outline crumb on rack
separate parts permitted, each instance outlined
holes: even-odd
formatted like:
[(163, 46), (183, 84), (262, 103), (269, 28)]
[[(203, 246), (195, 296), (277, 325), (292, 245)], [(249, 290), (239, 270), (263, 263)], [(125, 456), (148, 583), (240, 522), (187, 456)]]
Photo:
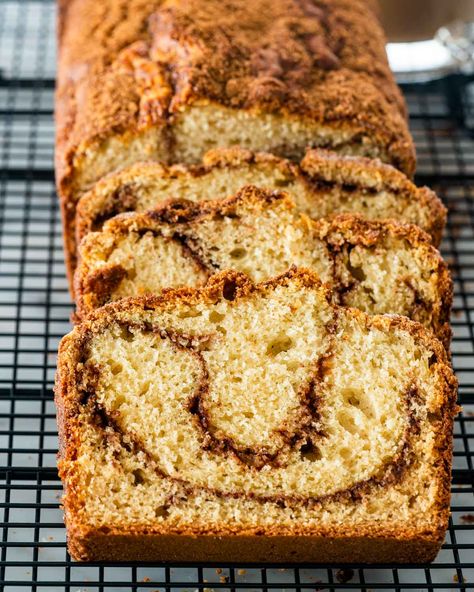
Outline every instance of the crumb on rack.
[(464, 514), (466, 515), (461, 515), (461, 518), (460, 516), (461, 521), (472, 524), (473, 522), (474, 524), (474, 514)]
[(354, 570), (350, 569), (338, 569), (335, 575), (337, 581), (342, 584), (345, 583), (349, 582), (354, 576)]

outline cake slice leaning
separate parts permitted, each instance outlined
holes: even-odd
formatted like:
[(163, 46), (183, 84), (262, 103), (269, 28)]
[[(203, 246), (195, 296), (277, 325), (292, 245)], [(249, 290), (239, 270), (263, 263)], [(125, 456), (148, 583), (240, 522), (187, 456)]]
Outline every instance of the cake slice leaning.
[(456, 382), (442, 345), (420, 325), (400, 316), (368, 316), (358, 310), (336, 307), (314, 274), (294, 269), (276, 279), (255, 285), (244, 275), (228, 271), (214, 276), (204, 288), (171, 290), (158, 297), (123, 300), (97, 310), (63, 339), (60, 348), (55, 392), (60, 436), (59, 472), (65, 487), (64, 505), (70, 553), (76, 560), (288, 562), (423, 562), (433, 560), (441, 545), (448, 522), (453, 418), (456, 411)]
[(232, 269), (246, 273), (254, 281), (259, 282), (285, 272), (293, 265), (313, 269), (332, 288), (336, 303), (357, 307), (370, 314), (385, 313), (398, 313), (419, 321), (432, 330), (449, 350), (451, 333), (449, 319), (452, 297), (452, 282), (446, 265), (426, 234), (414, 225), (403, 225), (393, 221), (368, 221), (352, 213), (315, 221), (299, 212), (286, 193), (267, 191), (250, 185), (228, 200), (196, 203), (188, 201), (174, 201), (157, 209), (142, 213), (123, 214), (109, 220), (99, 232), (88, 233), (81, 245), (79, 265), (76, 272), (75, 289), (79, 317), (106, 303), (124, 297), (156, 293), (167, 287), (200, 286), (217, 270)]
[[(105, 221), (116, 214), (128, 211), (143, 211), (155, 207), (169, 198), (185, 198), (195, 202), (232, 196), (246, 184), (272, 189), (284, 189), (290, 193), (300, 210), (313, 218), (348, 212), (359, 213), (370, 219), (393, 218), (405, 223), (417, 224), (429, 234), (436, 245), (440, 242), (446, 219), (445, 208), (435, 194), (427, 188), (418, 188), (401, 172), (376, 160), (339, 156), (325, 150), (309, 150), (299, 165), (272, 155), (234, 148), (210, 151), (205, 157), (202, 165), (169, 167), (156, 163), (140, 163), (104, 178), (79, 200), (75, 222), (77, 244), (90, 231), (99, 230)], [(75, 266), (76, 241), (70, 244), (70, 274)]]
[(284, 189), (292, 195), (300, 210), (315, 218), (337, 213), (354, 212), (371, 219), (389, 217), (418, 225), (431, 235), (435, 244), (439, 244), (446, 221), (446, 210), (434, 192), (427, 188), (417, 188), (403, 173), (377, 160), (337, 155), (325, 150), (309, 150), (299, 165), (267, 153), (256, 153), (238, 148), (212, 150), (204, 156), (202, 165), (177, 165), (168, 167), (159, 163), (142, 162), (105, 177), (80, 199), (76, 216), (76, 236), (79, 242), (89, 231), (99, 229), (106, 220), (116, 214), (127, 211), (145, 211), (170, 198), (183, 198), (196, 201), (230, 197), (246, 184), (272, 189)]

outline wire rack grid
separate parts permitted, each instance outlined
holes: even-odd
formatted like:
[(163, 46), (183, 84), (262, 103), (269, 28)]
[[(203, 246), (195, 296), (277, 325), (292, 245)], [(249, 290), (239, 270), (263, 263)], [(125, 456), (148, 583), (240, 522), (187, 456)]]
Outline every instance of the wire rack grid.
[(53, 182), (53, 126), (52, 119), (55, 59), (54, 34), (55, 3), (47, 0), (0, 1), (0, 527), (0, 590), (73, 591), (159, 590), (165, 592), (190, 592), (194, 590), (255, 591), (280, 590), (441, 590), (474, 588), (474, 254), (474, 84), (459, 76), (430, 85), (405, 87), (419, 156), (418, 181), (433, 186), (450, 208), (449, 222), (442, 250), (452, 269), (455, 285), (453, 360), (460, 382), (460, 400), (465, 410), (456, 421), (451, 523), (445, 543), (435, 563), (430, 566), (319, 566), (193, 565), (81, 564), (72, 563), (67, 553), (60, 506), (61, 486), (55, 466), (57, 442), (52, 390), (58, 340), (70, 329), (69, 318), (72, 309), (65, 280), (57, 199)]

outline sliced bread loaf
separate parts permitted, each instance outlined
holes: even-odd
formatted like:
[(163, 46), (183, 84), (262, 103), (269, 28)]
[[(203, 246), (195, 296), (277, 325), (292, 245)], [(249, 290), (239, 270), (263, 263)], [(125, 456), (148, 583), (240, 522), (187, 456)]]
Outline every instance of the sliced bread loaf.
[(453, 415), (456, 411), (456, 382), (442, 345), (418, 324), (402, 317), (368, 316), (358, 310), (336, 307), (314, 274), (296, 270), (257, 286), (243, 275), (228, 271), (213, 277), (205, 288), (169, 291), (158, 297), (124, 300), (98, 309), (61, 341), (56, 390), (61, 445), (59, 467), (65, 487), (64, 503), (70, 553), (77, 560), (259, 561), (416, 562), (432, 561), (442, 543), (448, 522)]

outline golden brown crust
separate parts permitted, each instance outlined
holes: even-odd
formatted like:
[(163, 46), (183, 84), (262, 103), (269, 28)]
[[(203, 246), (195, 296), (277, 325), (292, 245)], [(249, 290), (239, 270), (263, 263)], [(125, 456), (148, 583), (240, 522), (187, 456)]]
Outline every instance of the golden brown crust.
[(337, 183), (341, 185), (348, 184), (381, 191), (390, 189), (395, 192), (406, 193), (413, 191), (414, 186), (412, 181), (405, 175), (392, 166), (384, 163), (378, 159), (374, 159), (358, 156), (350, 156), (340, 157), (331, 151), (319, 149), (309, 149), (300, 164), (301, 170), (311, 178)]
[[(186, 106), (196, 102), (214, 102), (237, 109), (275, 112), (319, 122), (352, 127), (378, 144), (389, 160), (411, 175), (414, 170), (414, 151), (404, 118), (405, 106), (389, 69), (384, 49), (385, 40), (377, 18), (368, 2), (363, 0), (281, 0), (277, 3), (262, 0), (249, 4), (245, 0), (207, 1), (204, 6), (200, 0), (177, 1), (111, 0), (98, 4), (90, 0), (80, 2), (72, 0), (59, 12), (60, 52), (57, 101), (58, 143), (57, 168), (60, 188), (70, 172), (75, 152), (113, 133), (131, 132), (152, 125), (164, 126)], [(164, 77), (154, 75), (163, 68)], [(170, 93), (161, 94), (167, 84)]]
[[(243, 0), (207, 1), (204, 6), (200, 0), (185, 2), (132, 0), (111, 0), (99, 4), (89, 0), (85, 2), (72, 1), (59, 13), (60, 49), (58, 96), (58, 168), (60, 185), (72, 162), (70, 152), (114, 133), (130, 132), (147, 124), (166, 125), (171, 116), (195, 101), (209, 101), (240, 109), (270, 111), (338, 125), (348, 125), (373, 138), (389, 156), (389, 160), (412, 175), (414, 167), (413, 148), (404, 119), (405, 106), (388, 67), (384, 46), (385, 40), (373, 10), (365, 0), (326, 0), (280, 0), (277, 4), (263, 0), (250, 4)], [(152, 87), (140, 84), (159, 63), (171, 71), (170, 95), (165, 97), (163, 105), (153, 78), (148, 81)], [(128, 62), (124, 55), (141, 55), (141, 60)]]
[(195, 536), (183, 534), (165, 535), (158, 534), (104, 533), (92, 530), (86, 533), (71, 531), (68, 536), (68, 549), (73, 558), (80, 561), (129, 561), (152, 562), (160, 561), (227, 562), (255, 563), (265, 564), (270, 563), (356, 563), (361, 564), (394, 563), (394, 557), (397, 563), (426, 563), (434, 560), (439, 550), (440, 543), (434, 542), (428, 537), (419, 536), (402, 538), (398, 534), (391, 537), (360, 535), (356, 534), (345, 536), (291, 536), (250, 534), (244, 535), (201, 535)]
[[(105, 307), (93, 313), (61, 342), (55, 391), (60, 435), (60, 473), (66, 484), (65, 508), (69, 535), (69, 548), (72, 555), (79, 560), (127, 559), (156, 560), (199, 560), (207, 552), (207, 558), (214, 560), (251, 560), (245, 548), (254, 550), (253, 560), (270, 561), (328, 561), (402, 562), (427, 561), (433, 559), (442, 542), (448, 519), (453, 416), (457, 412), (456, 401), (457, 383), (450, 366), (443, 346), (420, 325), (402, 317), (390, 316), (369, 317), (355, 310), (347, 311), (363, 325), (389, 332), (395, 330), (410, 333), (418, 344), (431, 352), (430, 370), (437, 378), (440, 415), (436, 419), (436, 455), (433, 461), (433, 478), (439, 483), (432, 524), (421, 531), (409, 525), (403, 529), (374, 523), (359, 528), (344, 526), (343, 534), (338, 528), (308, 528), (303, 524), (295, 524), (283, 531), (277, 526), (234, 532), (226, 525), (209, 525), (204, 529), (196, 529), (190, 525), (177, 531), (167, 530), (162, 526), (150, 524), (146, 527), (126, 528), (115, 526), (106, 529), (94, 528), (79, 522), (77, 512), (83, 502), (81, 490), (76, 488), (71, 465), (80, 449), (81, 436), (75, 419), (82, 403), (77, 397), (74, 370), (80, 362), (83, 344), (96, 332), (120, 319), (130, 318), (144, 310), (169, 310), (184, 303), (214, 302), (220, 299), (231, 282), (234, 302), (255, 293), (291, 283), (317, 290), (325, 300), (330, 298), (313, 273), (294, 269), (282, 276), (255, 286), (242, 274), (226, 272), (213, 277), (206, 287), (196, 290), (184, 289), (168, 291), (159, 296), (125, 300)], [(140, 543), (146, 543), (147, 551), (140, 550)], [(285, 541), (293, 546), (290, 553)]]

